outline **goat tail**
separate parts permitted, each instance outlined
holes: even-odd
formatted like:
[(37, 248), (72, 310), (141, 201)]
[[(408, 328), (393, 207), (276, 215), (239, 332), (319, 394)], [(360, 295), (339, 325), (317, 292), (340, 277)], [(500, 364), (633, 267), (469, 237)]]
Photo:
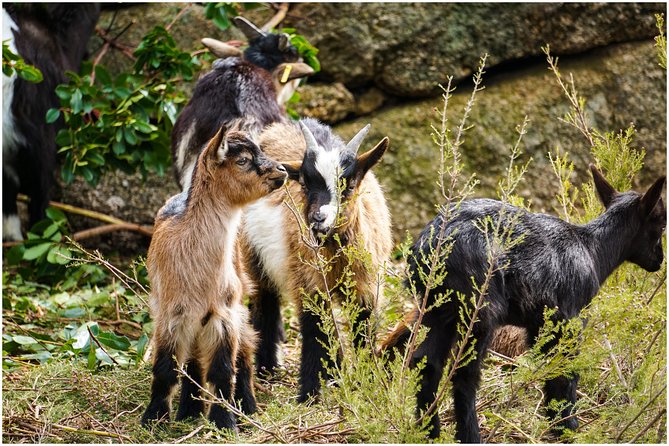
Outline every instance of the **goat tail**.
[(378, 352), (379, 354), (386, 352), (391, 360), (394, 358), (397, 353), (403, 354), (412, 332), (410, 327), (412, 327), (418, 319), (419, 313), (419, 309), (415, 309), (405, 315), (404, 320), (398, 323), (391, 333), (388, 334), (382, 342)]

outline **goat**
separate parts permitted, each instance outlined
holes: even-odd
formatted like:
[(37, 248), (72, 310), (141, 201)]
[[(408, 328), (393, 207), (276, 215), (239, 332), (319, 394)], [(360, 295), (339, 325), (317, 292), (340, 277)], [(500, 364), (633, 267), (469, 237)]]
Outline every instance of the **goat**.
[[(243, 207), (282, 186), (287, 176), (284, 166), (267, 158), (244, 133), (220, 129), (200, 154), (188, 191), (171, 197), (157, 214), (154, 231), (146, 262), (149, 279), (152, 285), (151, 308), (155, 323), (153, 373), (150, 402), (142, 417), (142, 424), (169, 417), (170, 396), (178, 381), (177, 366), (185, 365), (187, 375), (195, 381), (183, 380), (177, 420), (199, 415), (203, 410), (203, 403), (195, 398), (204, 379), (213, 384), (217, 396), (231, 402), (233, 397), (241, 399), (241, 408), (246, 413), (255, 413), (256, 405), (253, 389), (253, 372), (252, 361), (256, 336), (248, 321), (248, 309), (241, 303), (248, 282), (239, 256), (237, 234)], [(225, 408), (215, 404), (210, 410), (209, 417), (219, 428), (235, 429), (235, 417)]]
[(227, 58), (214, 61), (211, 71), (198, 80), (190, 100), (177, 119), (172, 132), (172, 151), (176, 181), (184, 190), (188, 185), (198, 155), (205, 143), (213, 136), (217, 129), (235, 119), (244, 118), (247, 122), (245, 130), (253, 133), (274, 122), (285, 122), (287, 118), (282, 106), (293, 94), (300, 79), (314, 73), (312, 67), (298, 61), (299, 56), (285, 34), (264, 33), (244, 19), (238, 17), (235, 21), (251, 40), (248, 48), (242, 53), (236, 48), (213, 39), (204, 38), (203, 42), (216, 54)]
[[(480, 443), (475, 403), (483, 358), (492, 334), (497, 327), (507, 324), (527, 328), (529, 344), (533, 344), (544, 322), (544, 308), (555, 308), (554, 322), (575, 318), (583, 308), (590, 303), (607, 277), (625, 261), (630, 261), (651, 272), (659, 270), (663, 261), (662, 236), (666, 223), (665, 209), (661, 197), (666, 177), (659, 178), (643, 195), (633, 191), (618, 193), (594, 166), (590, 165), (596, 190), (605, 210), (600, 216), (584, 225), (574, 225), (552, 216), (529, 212), (495, 200), (475, 199), (463, 202), (448, 222), (440, 215), (427, 225), (412, 249), (413, 256), (409, 263), (410, 279), (414, 281), (419, 296), (423, 296), (427, 289), (420, 276), (428, 267), (418, 260), (436, 246), (439, 239), (453, 238), (454, 245), (450, 254), (444, 261), (447, 274), (444, 283), (427, 292), (428, 306), (448, 290), (472, 297), (475, 283), (481, 287), (488, 265), (485, 235), (477, 227), (477, 221), (487, 217), (507, 224), (514, 217), (514, 233), (524, 234), (523, 242), (509, 249), (495, 266), (506, 265), (490, 279), (486, 301), (473, 328), (475, 359), (455, 370), (452, 386), (456, 423), (456, 440), (465, 443)], [(412, 365), (427, 357), (425, 367), (421, 372), (421, 388), (417, 395), (417, 413), (424, 411), (432, 405), (451, 347), (459, 337), (457, 327), (462, 305), (456, 297), (424, 314), (422, 322), (429, 330), (426, 338), (413, 354)], [(577, 376), (560, 376), (545, 382), (545, 402), (566, 400), (566, 405), (559, 413), (549, 408), (546, 414), (559, 420), (558, 429), (577, 429), (578, 423), (572, 412), (576, 399)], [(401, 324), (385, 341), (382, 348), (386, 350), (406, 340), (410, 332), (406, 324)], [(438, 416), (435, 412), (431, 416), (430, 437), (438, 438), (440, 429)], [(547, 352), (557, 344), (557, 339), (542, 349)], [(418, 318), (415, 311), (409, 319), (409, 325)]]
[(54, 4), (48, 3), (39, 5), (13, 4), (3, 4), (3, 41), (10, 39), (9, 46), (12, 51), (19, 54), (27, 63), (35, 66), (42, 72), (43, 81), (38, 84), (13, 76), (3, 76), (3, 240), (22, 240), (21, 227), (16, 200), (19, 191), (31, 197), (28, 207), (30, 227), (43, 218), (54, 182), (54, 172), (57, 166), (55, 138), (58, 128), (62, 126), (62, 119), (53, 124), (46, 124), (45, 116), (48, 109), (59, 107), (59, 102), (54, 90), (57, 85), (66, 82), (65, 71), (78, 71), (81, 62), (86, 54), (86, 45), (98, 20), (100, 9), (99, 4)]
[[(381, 159), (388, 146), (388, 138), (382, 139), (374, 148), (360, 155), (356, 153), (369, 129), (368, 125), (346, 144), (326, 126), (313, 119), (302, 119), (299, 125), (277, 123), (270, 126), (259, 136), (259, 145), (264, 152), (276, 159), (302, 161), (284, 162), (290, 179), (286, 189), (275, 192), (246, 208), (242, 225), (243, 244), (249, 264), (248, 270), (257, 286), (250, 299), (253, 324), (261, 336), (256, 358), (256, 370), (271, 372), (278, 366), (279, 343), (282, 331), (280, 308), (280, 295), (287, 295), (296, 303), (302, 337), (299, 402), (305, 402), (320, 390), (319, 376), (325, 372), (322, 361), (328, 358), (323, 343), (328, 339), (319, 327), (320, 317), (303, 308), (301, 292), (317, 295), (317, 290), (326, 291), (324, 277), (309, 264), (315, 261), (315, 253), (301, 239), (301, 226), (296, 214), (284, 204), (289, 192), (298, 207), (303, 209), (303, 219), (316, 239), (324, 240), (321, 254), (330, 261), (326, 279), (328, 287), (335, 287), (347, 266), (355, 275), (355, 293), (361, 310), (355, 323), (357, 327), (367, 320), (375, 306), (376, 298), (383, 295), (378, 275), (389, 255), (392, 247), (389, 213), (381, 187), (370, 169)], [(369, 253), (371, 261), (367, 264), (358, 257), (349, 263), (333, 238), (336, 233), (342, 245), (356, 246)], [(339, 187), (343, 180), (346, 186), (340, 196)], [(362, 340), (359, 335), (355, 340), (358, 346)]]

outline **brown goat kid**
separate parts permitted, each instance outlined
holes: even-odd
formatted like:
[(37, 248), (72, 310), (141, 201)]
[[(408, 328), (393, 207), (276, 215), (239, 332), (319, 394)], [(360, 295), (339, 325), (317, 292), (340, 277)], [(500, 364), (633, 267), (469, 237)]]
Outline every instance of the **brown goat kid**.
[[(253, 390), (252, 365), (256, 336), (249, 323), (248, 309), (242, 304), (246, 281), (241, 264), (237, 242), (237, 234), (243, 207), (282, 186), (287, 176), (284, 166), (267, 158), (253, 142), (240, 132), (220, 129), (199, 156), (190, 186), (186, 191), (170, 198), (158, 213), (146, 264), (152, 286), (151, 309), (155, 324), (154, 340), (155, 346), (151, 400), (142, 418), (143, 426), (152, 420), (169, 419), (171, 394), (178, 382), (177, 367), (186, 364), (186, 372), (192, 380), (184, 378), (177, 420), (197, 416), (204, 411), (203, 402), (197, 399), (199, 388), (205, 380), (212, 384), (216, 395), (227, 401), (240, 400), (244, 413), (252, 413), (257, 409)], [(217, 427), (235, 429), (235, 416), (224, 407), (213, 404), (208, 417)]]

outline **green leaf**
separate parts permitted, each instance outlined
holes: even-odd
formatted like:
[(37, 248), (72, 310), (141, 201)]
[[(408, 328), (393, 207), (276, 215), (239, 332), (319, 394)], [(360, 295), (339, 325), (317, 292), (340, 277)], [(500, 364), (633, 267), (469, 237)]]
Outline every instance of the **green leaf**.
[(60, 110), (56, 108), (52, 108), (47, 111), (46, 116), (46, 122), (49, 124), (54, 123), (60, 116)]
[(69, 259), (66, 257), (71, 257), (71, 253), (68, 249), (58, 246), (54, 246), (54, 248), (49, 251), (47, 255), (47, 261), (52, 264), (65, 265), (69, 263)]
[(95, 72), (96, 80), (100, 82), (100, 83), (104, 85), (108, 85), (112, 83), (112, 78), (108, 71), (101, 65), (97, 64), (95, 68)]
[(137, 352), (136, 361), (137, 362), (139, 363), (143, 357), (145, 351), (149, 341), (148, 337), (144, 332), (140, 337), (137, 342), (136, 348)]
[(23, 258), (24, 253), (26, 248), (24, 244), (14, 246), (5, 253), (5, 259), (9, 265), (15, 265), (19, 263)]
[(23, 345), (37, 344), (37, 342), (33, 337), (20, 335), (14, 335), (16, 336), (12, 336), (12, 340), (18, 344)]
[(82, 102), (83, 96), (81, 90), (77, 89), (73, 92), (71, 99), (70, 100), (70, 104), (72, 108), (73, 113), (77, 114), (81, 112), (83, 107), (83, 103)]
[(96, 336), (97, 340), (102, 344), (117, 350), (126, 351), (129, 349), (131, 344), (127, 337), (123, 336), (119, 336), (112, 332), (102, 332)]
[(47, 252), (52, 245), (49, 241), (46, 243), (42, 243), (27, 249), (26, 250), (23, 256), (23, 260), (33, 260), (38, 258)]
[(29, 65), (22, 65), (22, 67), (17, 70), (19, 76), (29, 82), (38, 83), (43, 81), (43, 76), (40, 70), (33, 66)]
[(78, 307), (76, 308), (72, 308), (64, 310), (59, 313), (62, 317), (71, 318), (80, 318), (85, 317), (86, 313), (85, 309)]
[(87, 360), (87, 366), (89, 370), (94, 370), (97, 362), (96, 353), (96, 348), (95, 344), (91, 342)]
[(69, 102), (69, 101), (71, 97), (71, 92), (68, 85), (64, 84), (62, 84), (57, 86), (55, 90), (56, 94), (62, 101)]

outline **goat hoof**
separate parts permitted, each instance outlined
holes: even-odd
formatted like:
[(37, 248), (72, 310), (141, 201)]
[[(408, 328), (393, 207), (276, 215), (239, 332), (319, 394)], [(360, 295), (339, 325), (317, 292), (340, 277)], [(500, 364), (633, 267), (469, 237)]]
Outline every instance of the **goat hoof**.
[(190, 418), (196, 418), (204, 412), (204, 404), (200, 401), (192, 401), (189, 403), (181, 403), (178, 410), (175, 420), (180, 421)]
[(241, 403), (241, 409), (244, 414), (249, 415), (254, 414), (257, 410), (257, 405), (255, 399), (256, 398), (242, 398)]
[(141, 419), (141, 426), (147, 427), (151, 422), (156, 421), (161, 422), (165, 421), (169, 421), (169, 407), (166, 402), (155, 404), (149, 404), (143, 415)]
[(297, 402), (301, 404), (310, 405), (316, 401), (318, 397), (318, 396), (317, 392), (313, 391), (309, 392), (301, 392), (297, 399)]
[(561, 433), (564, 429), (568, 429), (573, 431), (577, 430), (577, 429), (579, 425), (577, 418), (574, 416), (571, 417), (566, 419), (562, 421), (558, 424), (557, 428)]
[(216, 405), (212, 405), (209, 416), (209, 420), (215, 424), (218, 429), (228, 429), (233, 431), (236, 433), (238, 432), (236, 424), (236, 420), (234, 415), (226, 409), (217, 404)]

